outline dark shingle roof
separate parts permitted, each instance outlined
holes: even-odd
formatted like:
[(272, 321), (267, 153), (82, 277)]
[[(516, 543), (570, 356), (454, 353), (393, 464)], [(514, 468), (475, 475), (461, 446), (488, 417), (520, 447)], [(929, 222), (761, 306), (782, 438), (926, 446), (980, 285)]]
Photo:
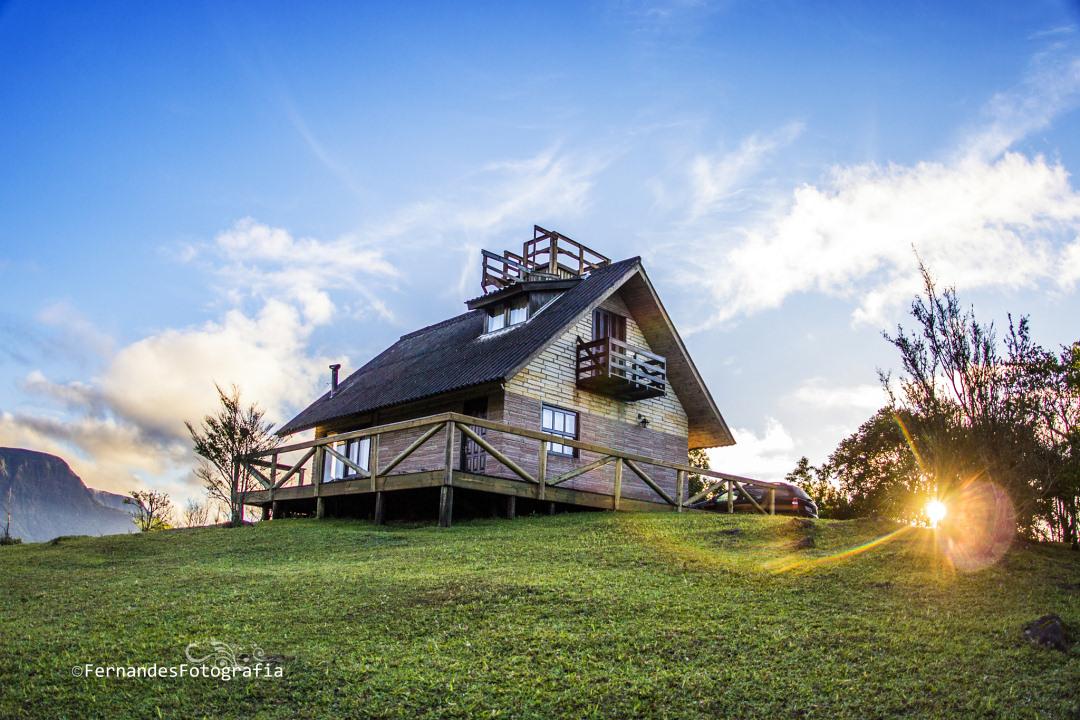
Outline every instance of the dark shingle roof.
[(346, 378), (331, 399), (326, 393), (278, 430), (279, 435), (295, 433), (329, 421), (487, 383), (507, 380), (510, 374), (638, 265), (640, 258), (634, 257), (597, 269), (525, 324), (489, 337), (480, 338), (484, 325), (484, 310), (474, 310), (403, 336), (393, 345)]

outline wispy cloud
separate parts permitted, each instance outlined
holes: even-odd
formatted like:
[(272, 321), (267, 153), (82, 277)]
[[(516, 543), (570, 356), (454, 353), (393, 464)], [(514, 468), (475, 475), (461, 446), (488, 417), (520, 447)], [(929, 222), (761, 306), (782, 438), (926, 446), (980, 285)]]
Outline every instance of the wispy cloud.
[(694, 221), (721, 207), (731, 196), (744, 190), (746, 182), (760, 170), (764, 161), (778, 150), (795, 141), (804, 130), (802, 122), (791, 122), (774, 133), (766, 134), (753, 134), (743, 139), (735, 149), (727, 153), (716, 155), (699, 154), (692, 159), (690, 166), (692, 197), (689, 213), (689, 221)]

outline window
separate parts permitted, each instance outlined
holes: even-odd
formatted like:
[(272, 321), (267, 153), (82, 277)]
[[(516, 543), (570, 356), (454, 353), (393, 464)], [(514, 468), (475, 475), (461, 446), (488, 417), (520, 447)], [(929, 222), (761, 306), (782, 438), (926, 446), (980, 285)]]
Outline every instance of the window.
[(526, 295), (506, 303), (500, 303), (491, 308), (488, 313), (485, 333), (489, 333), (523, 323), (529, 318), (529, 303)]
[[(343, 455), (363, 470), (368, 471), (370, 444), (370, 437), (365, 437), (344, 442), (333, 443), (332, 447), (335, 451)], [(323, 482), (330, 482), (358, 477), (355, 470), (330, 453), (326, 453), (323, 466)]]
[[(577, 440), (577, 432), (578, 418), (577, 413), (550, 406), (544, 405), (542, 409), (542, 431), (565, 437), (572, 440)], [(576, 448), (552, 441), (549, 445), (549, 453), (569, 457), (576, 457)]]
[(510, 304), (509, 311), (509, 320), (508, 325), (512, 326), (526, 321), (528, 310), (528, 302), (527, 298), (522, 298)]
[(501, 304), (490, 310), (487, 320), (486, 332), (493, 332), (502, 329), (506, 324), (506, 318), (505, 309)]

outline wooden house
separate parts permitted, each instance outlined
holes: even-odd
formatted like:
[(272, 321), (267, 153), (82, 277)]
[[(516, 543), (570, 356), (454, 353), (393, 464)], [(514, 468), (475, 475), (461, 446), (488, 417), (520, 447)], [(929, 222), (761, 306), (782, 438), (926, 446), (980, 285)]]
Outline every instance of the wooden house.
[[(246, 460), (236, 482), (243, 501), (275, 516), (293, 513), (369, 514), (379, 523), (388, 513), (420, 516), (437, 511), (442, 524), (449, 525), (454, 509), (512, 514), (526, 503), (531, 510), (554, 511), (560, 507), (657, 509), (685, 507), (688, 449), (733, 445), (732, 435), (638, 257), (615, 262), (564, 235), (538, 227), (519, 253), (483, 251), (482, 295), (467, 301), (467, 312), (408, 334), (344, 379), (332, 365), (331, 389), (279, 429), (282, 437), (313, 430), (315, 437)], [(712, 471), (713, 483), (753, 481)]]

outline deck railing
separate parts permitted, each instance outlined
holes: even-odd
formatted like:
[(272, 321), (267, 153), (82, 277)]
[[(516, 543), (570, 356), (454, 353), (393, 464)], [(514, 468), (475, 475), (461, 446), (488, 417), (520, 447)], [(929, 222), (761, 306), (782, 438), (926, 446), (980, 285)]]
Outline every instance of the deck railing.
[[(285, 488), (312, 485), (321, 516), (322, 465), (328, 456), (342, 463), (361, 486), (355, 492), (377, 492), (385, 479), (395, 477), (394, 470), (445, 429), (442, 467), (435, 471), (441, 474), (440, 525), (449, 525), (455, 474), (461, 473), (454, 462), (457, 433), (461, 433), (513, 474), (514, 479), (531, 487), (530, 496), (543, 501), (548, 491), (584, 474), (609, 464), (614, 466), (611, 509), (618, 510), (623, 498), (622, 477), (628, 469), (661, 501), (679, 512), (726, 487), (729, 513), (732, 509), (733, 491), (738, 491), (761, 513), (774, 512), (776, 484), (663, 460), (556, 435), (456, 413), (443, 413), (413, 420), (388, 424), (277, 447), (271, 450), (237, 458), (233, 491), (242, 503), (246, 494), (241, 491), (249, 481), (267, 491), (272, 502), (275, 492)], [(535, 471), (527, 470), (488, 441), (492, 438), (480, 434), (479, 428), (538, 441)], [(597, 459), (554, 476), (548, 472), (548, 450), (552, 443), (595, 454)], [(421, 431), (419, 435), (387, 461), (380, 457), (380, 440), (393, 432)], [(366, 467), (336, 449), (337, 444), (370, 437)], [(675, 497), (671, 496), (642, 466), (663, 468), (676, 473)], [(767, 488), (769, 492), (768, 511), (744, 490), (747, 485)], [(687, 499), (687, 481), (690, 474), (698, 474), (706, 484), (701, 491)], [(381, 494), (376, 497), (376, 519), (381, 515)]]
[(553, 275), (565, 274), (575, 276), (582, 276), (610, 263), (610, 259), (582, 244), (557, 232), (547, 230), (539, 226), (534, 226), (534, 238), (524, 243), (522, 255), (526, 266), (533, 269), (546, 272)]
[(661, 396), (666, 392), (666, 362), (665, 358), (612, 337), (607, 337), (587, 342), (579, 341), (577, 348), (576, 367), (577, 384), (584, 388), (632, 399)]

